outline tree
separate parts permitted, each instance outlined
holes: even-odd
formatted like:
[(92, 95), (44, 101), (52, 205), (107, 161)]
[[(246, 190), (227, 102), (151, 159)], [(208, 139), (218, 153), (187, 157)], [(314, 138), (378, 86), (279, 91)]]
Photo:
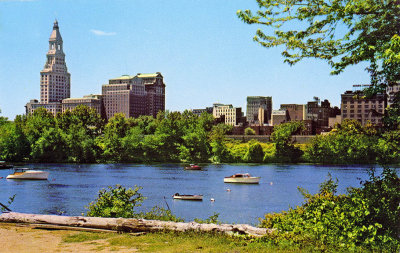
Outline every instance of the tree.
[(244, 158), (245, 161), (250, 162), (260, 163), (262, 162), (264, 157), (264, 153), (260, 143), (257, 142), (253, 140), (249, 142), (249, 146)]
[(249, 127), (248, 127), (244, 130), (244, 134), (247, 135), (255, 135), (256, 134), (255, 130)]
[(309, 0), (256, 0), (260, 9), (254, 14), (249, 10), (237, 12), (238, 17), (247, 24), (263, 25), (267, 27), (266, 32), (260, 29), (257, 30), (254, 40), (266, 48), (281, 46), (285, 47), (282, 54), (286, 62), (292, 65), (305, 58), (315, 58), (327, 61), (333, 69), (331, 74), (339, 74), (347, 67), (364, 61), (369, 62), (372, 82), (377, 84), (379, 79), (392, 80), (397, 76), (397, 81), (400, 73), (400, 2), (395, 0), (362, 0), (358, 1), (344, 0), (321, 0), (317, 1)]
[(281, 124), (276, 126), (274, 126), (274, 130), (271, 136), (272, 142), (274, 142), (276, 147), (276, 158), (280, 160), (280, 161), (297, 162), (301, 156), (303, 152), (298, 148), (293, 145), (292, 135), (304, 129), (304, 123), (300, 121), (290, 122)]
[(87, 216), (94, 217), (110, 217), (115, 218), (119, 217), (128, 218), (133, 218), (136, 213), (135, 207), (139, 207), (145, 198), (139, 191), (143, 187), (135, 186), (134, 189), (129, 188), (127, 189), (119, 184), (114, 187), (109, 186), (108, 189), (104, 189), (100, 190), (97, 199), (89, 204), (88, 208)]

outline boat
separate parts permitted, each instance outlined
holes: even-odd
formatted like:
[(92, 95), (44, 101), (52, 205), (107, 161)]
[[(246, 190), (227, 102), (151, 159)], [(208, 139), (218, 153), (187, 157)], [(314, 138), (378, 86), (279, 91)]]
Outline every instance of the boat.
[(37, 170), (32, 170), (25, 168), (19, 168), (14, 170), (14, 173), (7, 176), (6, 179), (15, 179), (34, 180), (47, 180), (49, 173), (49, 172)]
[(260, 177), (253, 177), (248, 173), (243, 173), (245, 174), (239, 173), (238, 173), (229, 177), (225, 177), (224, 179), (224, 183), (231, 183), (250, 184), (258, 184), (260, 180)]
[(13, 165), (9, 164), (4, 161), (0, 161), (0, 169), (6, 169), (13, 168)]
[(190, 164), (189, 166), (185, 167), (185, 170), (202, 170), (202, 167), (195, 164)]
[(180, 195), (179, 193), (175, 193), (173, 196), (173, 199), (184, 200), (185, 200), (202, 201), (203, 199), (203, 195)]

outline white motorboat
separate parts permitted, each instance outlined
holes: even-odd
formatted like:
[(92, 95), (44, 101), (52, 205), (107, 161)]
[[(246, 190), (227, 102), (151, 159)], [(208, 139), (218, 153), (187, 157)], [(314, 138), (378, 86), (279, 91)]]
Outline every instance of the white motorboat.
[(260, 180), (260, 177), (253, 177), (248, 173), (243, 173), (245, 174), (239, 173), (238, 173), (229, 177), (225, 177), (224, 179), (224, 183), (231, 183), (250, 184), (258, 184)]
[(49, 173), (49, 172), (37, 170), (32, 170), (25, 168), (19, 168), (14, 170), (14, 173), (7, 176), (6, 179), (15, 179), (34, 180), (47, 180)]
[(184, 200), (185, 200), (202, 201), (203, 199), (203, 195), (180, 195), (179, 193), (175, 193), (173, 196), (173, 199)]

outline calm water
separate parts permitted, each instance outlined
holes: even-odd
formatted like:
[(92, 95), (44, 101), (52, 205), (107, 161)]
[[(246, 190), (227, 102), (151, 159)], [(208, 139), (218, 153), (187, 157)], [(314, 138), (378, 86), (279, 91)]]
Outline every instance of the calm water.
[[(23, 167), (43, 169), (50, 172), (49, 181), (26, 181), (6, 180), (5, 178), (13, 170), (0, 170), (0, 202), (5, 203), (11, 195), (16, 194), (15, 200), (11, 207), (13, 211), (30, 213), (53, 214), (63, 211), (67, 215), (80, 215), (86, 212), (85, 205), (94, 200), (99, 190), (110, 185), (120, 184), (126, 187), (142, 186), (142, 194), (147, 197), (143, 204), (142, 209), (150, 209), (154, 204), (166, 208), (166, 201), (173, 213), (189, 221), (197, 217), (204, 219), (216, 213), (220, 214), (219, 219), (224, 222), (233, 223), (245, 223), (256, 224), (259, 217), (268, 212), (278, 212), (293, 207), (302, 203), (303, 199), (297, 189), (298, 186), (305, 188), (311, 193), (315, 193), (318, 189), (319, 184), (326, 179), (328, 173), (339, 179), (339, 193), (344, 193), (349, 186), (359, 186), (360, 180), (368, 179), (367, 167), (355, 166), (279, 165), (212, 165), (204, 166), (204, 171), (185, 171), (180, 164), (150, 165), (112, 164), (80, 165), (69, 164), (31, 164)], [(242, 172), (248, 172), (255, 176), (261, 176), (260, 185), (245, 185), (223, 184), (223, 177)], [(203, 194), (203, 202), (172, 200), (173, 193), (188, 194)], [(211, 202), (209, 198), (214, 198), (216, 202)]]

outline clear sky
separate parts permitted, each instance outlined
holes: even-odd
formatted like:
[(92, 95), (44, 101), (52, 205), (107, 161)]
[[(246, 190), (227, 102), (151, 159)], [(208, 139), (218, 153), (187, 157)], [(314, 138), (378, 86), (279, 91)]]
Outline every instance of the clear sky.
[(246, 109), (246, 96), (272, 96), (274, 110), (278, 109), (281, 103), (293, 103), (304, 104), (315, 96), (330, 100), (332, 105), (340, 106), (340, 94), (347, 90), (351, 90), (353, 84), (369, 83), (369, 77), (365, 70), (365, 65), (350, 67), (340, 76), (329, 76), (330, 69), (327, 63), (319, 60), (307, 60), (291, 67), (283, 62), (283, 58), (280, 54), (282, 48), (267, 49), (252, 41), (257, 26), (245, 24), (236, 17), (237, 9), (257, 9), (256, 0), (175, 0), (171, 1), (151, 0), (0, 0), (0, 103), (1, 115), (14, 119), (16, 115), (25, 113), (24, 105), (31, 99), (39, 99), (40, 85), (40, 72), (45, 64), (48, 42), (54, 20), (58, 20), (61, 34), (63, 38), (68, 70), (71, 75), (71, 97), (81, 97), (88, 94), (101, 94), (101, 85), (108, 83), (108, 79), (127, 74), (162, 72), (166, 86), (166, 109), (174, 111), (182, 111), (186, 109), (203, 108), (217, 102), (229, 104)]

